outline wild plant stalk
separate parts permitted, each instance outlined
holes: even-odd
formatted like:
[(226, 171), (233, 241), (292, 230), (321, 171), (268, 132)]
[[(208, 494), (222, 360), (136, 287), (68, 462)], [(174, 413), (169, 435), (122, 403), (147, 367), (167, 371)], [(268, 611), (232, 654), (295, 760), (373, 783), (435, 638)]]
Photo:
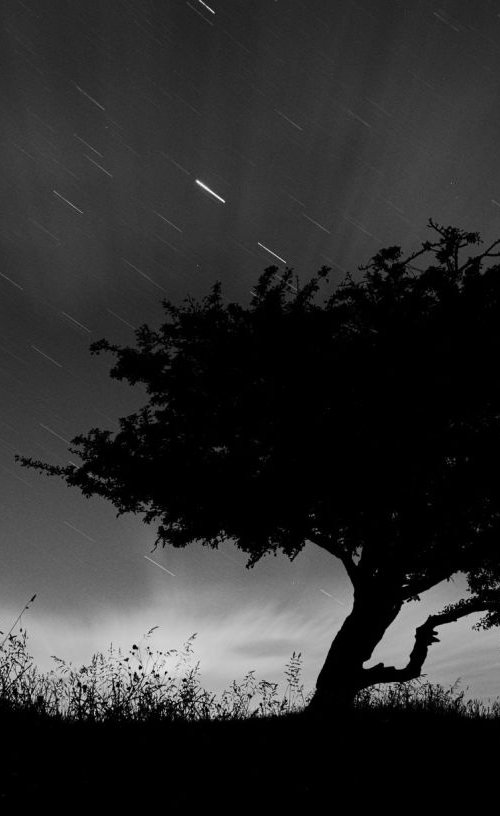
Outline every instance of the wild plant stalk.
[[(262, 680), (257, 683), (252, 670), (239, 685), (234, 680), (230, 689), (222, 692), (220, 700), (202, 688), (199, 679), (199, 660), (194, 667), (189, 665), (192, 658), (195, 633), (185, 642), (182, 652), (172, 649), (165, 653), (158, 651), (154, 653), (148, 643), (143, 650), (135, 643), (126, 656), (110, 647), (107, 660), (102, 653), (94, 654), (89, 665), (75, 669), (71, 663), (53, 655), (57, 668), (44, 675), (38, 672), (26, 647), (27, 632), (21, 628), (19, 635), (9, 634), (9, 643), (0, 660), (0, 698), (5, 706), (18, 708), (21, 701), (23, 706), (69, 720), (85, 720), (98, 721), (170, 719), (190, 720), (203, 719), (242, 719), (255, 716), (266, 716), (296, 710), (297, 706), (293, 697), (298, 694), (304, 704), (303, 688), (297, 681), (300, 665), (294, 654), (286, 675), (292, 687), (287, 689), (281, 703), (277, 698), (278, 684)], [(165, 667), (166, 659), (174, 655), (179, 655), (173, 677)], [(252, 711), (251, 703), (259, 694), (262, 700)], [(157, 626), (144, 635), (146, 640)], [(184, 676), (180, 678), (179, 671), (184, 668)]]
[[(294, 652), (285, 670), (286, 688), (282, 699), (278, 699), (278, 684), (256, 679), (254, 670), (248, 672), (240, 683), (233, 681), (229, 689), (223, 691), (220, 698), (202, 688), (199, 679), (199, 661), (192, 667), (194, 633), (185, 643), (183, 650), (153, 651), (148, 642), (142, 647), (134, 643), (126, 656), (110, 647), (107, 660), (102, 653), (94, 654), (89, 665), (76, 669), (61, 658), (52, 656), (57, 666), (47, 674), (39, 673), (26, 649), (27, 630), (20, 629), (19, 635), (11, 635), (15, 623), (2, 643), (0, 654), (0, 704), (3, 710), (31, 711), (67, 721), (116, 722), (120, 721), (151, 722), (155, 721), (236, 720), (289, 714), (303, 710), (312, 696), (312, 692), (304, 695), (303, 685), (299, 682), (302, 654)], [(414, 680), (404, 684), (394, 684), (366, 689), (357, 696), (354, 707), (360, 712), (377, 712), (385, 716), (403, 713), (443, 715), (471, 719), (500, 719), (500, 699), (488, 705), (475, 700), (464, 702), (464, 691), (456, 692), (459, 681), (446, 691), (443, 686)], [(166, 659), (175, 655), (179, 658), (173, 675), (166, 669)], [(156, 626), (143, 637), (147, 641)], [(184, 677), (178, 677), (180, 668), (184, 668)]]
[[(24, 612), (28, 609), (30, 605), (36, 598), (36, 592), (21, 611), (21, 612), (14, 622), (9, 631), (0, 645), (0, 649), (2, 649), (6, 641), (21, 618)], [(0, 634), (4, 634), (1, 631)]]

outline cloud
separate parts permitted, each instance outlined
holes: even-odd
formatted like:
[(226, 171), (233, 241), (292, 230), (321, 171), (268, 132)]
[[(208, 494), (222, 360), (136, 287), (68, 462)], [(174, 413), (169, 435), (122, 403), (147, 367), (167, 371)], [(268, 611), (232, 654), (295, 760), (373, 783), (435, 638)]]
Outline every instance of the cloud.
[(296, 644), (294, 639), (290, 637), (259, 639), (251, 641), (247, 641), (237, 646), (233, 647), (232, 651), (236, 654), (251, 658), (260, 658), (286, 656), (290, 656), (295, 649)]
[[(144, 635), (154, 626), (158, 626), (147, 641), (153, 651), (164, 653), (175, 648), (179, 653), (190, 636), (196, 633), (190, 666), (199, 663), (201, 685), (209, 691), (218, 694), (229, 688), (235, 679), (239, 683), (250, 670), (256, 672), (256, 679), (279, 683), (284, 690), (286, 683), (284, 672), (292, 653), (302, 651), (304, 658), (304, 683), (306, 691), (311, 687), (322, 661), (323, 639), (329, 640), (332, 630), (332, 618), (330, 609), (323, 617), (301, 610), (294, 604), (284, 608), (281, 601), (262, 602), (261, 598), (235, 609), (234, 599), (229, 599), (226, 605), (213, 606), (213, 590), (202, 591), (198, 586), (194, 592), (169, 591), (168, 602), (163, 594), (151, 598), (149, 603), (124, 614), (123, 609), (102, 608), (84, 616), (47, 614), (34, 610), (21, 623), (28, 633), (27, 649), (40, 671), (47, 672), (57, 667), (50, 655), (56, 655), (77, 668), (90, 663), (93, 655), (101, 653), (106, 657), (112, 644), (115, 654), (120, 647), (125, 658), (133, 643), (145, 648)], [(0, 612), (2, 622), (15, 619), (11, 611), (5, 609)], [(168, 671), (173, 671), (177, 660), (174, 654), (167, 662)]]
[[(293, 652), (302, 652), (300, 679), (305, 693), (312, 690), (332, 640), (348, 612), (317, 591), (307, 588), (284, 604), (283, 599), (268, 598), (266, 587), (252, 597), (233, 585), (232, 592), (215, 592), (213, 584), (185, 587), (169, 576), (168, 591), (158, 585), (142, 603), (124, 611), (123, 606), (97, 606), (85, 614), (56, 614), (34, 606), (23, 616), (22, 625), (28, 632), (27, 648), (41, 672), (56, 668), (50, 655), (56, 655), (77, 667), (89, 664), (94, 654), (108, 655), (111, 644), (125, 656), (135, 642), (143, 649), (147, 641), (154, 653), (177, 649), (179, 654), (190, 636), (196, 633), (190, 667), (199, 663), (199, 678), (202, 688), (217, 695), (231, 687), (233, 681), (240, 683), (248, 672), (253, 671), (256, 679), (279, 684), (280, 695), (286, 688), (285, 670)], [(433, 645), (424, 668), (426, 680), (450, 685), (461, 676), (464, 688), (469, 687), (465, 698), (494, 697), (500, 694), (498, 679), (498, 631), (471, 632), (472, 617), (441, 628), (440, 643)], [(400, 615), (377, 648), (368, 664), (382, 660), (390, 665), (405, 666), (414, 641), (415, 628), (431, 614), (461, 594), (459, 588), (446, 585), (422, 596), (421, 603), (405, 604)], [(0, 627), (6, 633), (19, 611), (5, 608), (0, 611)], [(165, 667), (173, 674), (179, 656), (171, 655)], [(143, 636), (153, 627), (157, 627), (146, 642)]]

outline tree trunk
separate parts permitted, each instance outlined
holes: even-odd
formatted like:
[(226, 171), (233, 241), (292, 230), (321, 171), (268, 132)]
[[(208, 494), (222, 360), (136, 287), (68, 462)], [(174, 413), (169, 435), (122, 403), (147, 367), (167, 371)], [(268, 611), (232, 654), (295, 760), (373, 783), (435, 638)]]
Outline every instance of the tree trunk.
[(353, 607), (333, 641), (324, 664), (317, 679), (315, 692), (306, 712), (312, 718), (328, 718), (341, 716), (350, 710), (357, 692), (372, 683), (366, 679), (369, 674), (363, 667), (363, 663), (369, 660), (375, 648), (382, 638), (386, 630), (399, 614), (402, 604), (395, 591), (373, 580), (370, 586), (359, 587), (355, 589)]

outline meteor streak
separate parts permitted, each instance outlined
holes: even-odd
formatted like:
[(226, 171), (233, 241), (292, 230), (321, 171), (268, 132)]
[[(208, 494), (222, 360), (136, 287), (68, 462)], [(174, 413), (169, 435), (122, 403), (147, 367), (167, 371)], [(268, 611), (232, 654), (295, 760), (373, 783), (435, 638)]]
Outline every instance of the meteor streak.
[(267, 247), (261, 243), (259, 242), (258, 241), (258, 246), (259, 246), (273, 256), (286, 265), (286, 261)]
[(225, 200), (212, 190), (206, 185), (202, 182), (200, 180), (196, 179), (196, 184), (218, 200), (222, 202), (222, 203), (226, 203)]

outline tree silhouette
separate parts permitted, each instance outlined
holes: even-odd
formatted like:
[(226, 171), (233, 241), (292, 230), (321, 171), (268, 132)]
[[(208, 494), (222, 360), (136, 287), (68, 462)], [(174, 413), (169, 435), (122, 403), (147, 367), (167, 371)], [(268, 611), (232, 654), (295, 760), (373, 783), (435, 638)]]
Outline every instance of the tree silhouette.
[[(218, 282), (200, 304), (188, 296), (180, 307), (163, 300), (168, 319), (157, 332), (145, 325), (136, 330), (136, 347), (119, 347), (104, 340), (92, 344), (91, 353), (112, 352), (116, 360), (110, 377), (145, 385), (150, 399), (143, 409), (120, 420), (119, 432), (95, 429), (72, 440), (71, 452), (81, 458), (82, 465), (55, 466), (17, 455), (21, 464), (61, 477), (88, 497), (96, 494), (112, 501), (119, 513), (143, 513), (146, 523), (157, 522), (157, 543), (183, 547), (196, 540), (215, 548), (227, 538), (249, 555), (247, 568), (278, 549), (293, 560), (309, 540), (341, 560), (354, 587), (354, 606), (333, 641), (318, 679), (310, 711), (324, 714), (350, 704), (359, 690), (374, 684), (418, 678), (437, 627), (471, 613), (486, 612), (475, 628), (500, 625), (500, 482), (497, 475), (500, 450), (500, 266), (483, 269), (484, 260), (500, 255), (496, 240), (486, 251), (464, 260), (463, 249), (481, 243), (479, 234), (442, 226), (429, 219), (434, 238), (405, 259), (400, 247), (392, 246), (377, 253), (356, 282), (349, 274), (320, 307), (313, 298), (330, 271), (326, 266), (302, 288), (288, 267), (280, 278), (272, 265), (259, 277), (249, 309), (223, 300)], [(429, 617), (416, 631), (415, 643), (406, 667), (363, 666), (404, 604), (457, 572), (466, 574), (468, 597)], [(430, 253), (432, 265), (417, 271), (412, 261)]]

